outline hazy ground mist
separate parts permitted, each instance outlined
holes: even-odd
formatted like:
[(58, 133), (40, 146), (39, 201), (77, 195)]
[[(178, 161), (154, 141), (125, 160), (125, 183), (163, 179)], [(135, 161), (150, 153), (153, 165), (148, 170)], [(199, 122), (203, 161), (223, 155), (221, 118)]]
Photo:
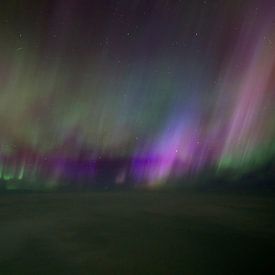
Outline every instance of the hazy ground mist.
[(273, 260), (275, 251), (275, 195), (243, 195), (174, 191), (164, 192), (125, 192), (60, 193), (38, 194), (0, 194), (0, 274), (212, 274), (270, 274), (275, 271)]

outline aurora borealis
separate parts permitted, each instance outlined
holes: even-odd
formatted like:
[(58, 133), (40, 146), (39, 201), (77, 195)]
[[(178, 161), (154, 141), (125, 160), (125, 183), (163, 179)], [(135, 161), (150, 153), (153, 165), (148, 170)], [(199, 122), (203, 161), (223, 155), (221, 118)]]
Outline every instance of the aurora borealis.
[(216, 171), (231, 169), (237, 174), (257, 166), (274, 157), (275, 149), (275, 1), (259, 1), (216, 0), (190, 1), (147, 0), (119, 1), (58, 0), (24, 1), (1, 1), (0, 8), (0, 176), (12, 186), (14, 180), (36, 181), (44, 177), (50, 184), (58, 184), (59, 180), (95, 178), (97, 173), (112, 175), (116, 183), (124, 183), (127, 179), (148, 184), (165, 183), (176, 177), (199, 174), (203, 170), (210, 167)]

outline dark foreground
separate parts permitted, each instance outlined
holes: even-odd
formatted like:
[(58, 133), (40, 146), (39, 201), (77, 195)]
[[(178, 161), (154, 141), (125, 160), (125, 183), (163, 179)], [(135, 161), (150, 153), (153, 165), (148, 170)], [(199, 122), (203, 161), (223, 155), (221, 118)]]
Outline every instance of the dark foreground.
[(209, 193), (173, 192), (109, 192), (34, 194), (0, 194), (0, 274), (139, 274), (275, 274), (275, 197), (271, 195), (230, 195)]

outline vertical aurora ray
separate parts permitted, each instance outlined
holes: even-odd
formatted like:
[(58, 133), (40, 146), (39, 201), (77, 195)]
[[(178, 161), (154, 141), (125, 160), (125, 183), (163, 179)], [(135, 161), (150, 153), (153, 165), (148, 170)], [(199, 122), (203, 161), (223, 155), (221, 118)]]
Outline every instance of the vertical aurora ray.
[(24, 176), (24, 170), (25, 172), (24, 166), (21, 166), (18, 174), (18, 180), (22, 180)]
[[(275, 84), (273, 80), (275, 60), (274, 50), (266, 40), (265, 38), (270, 36), (274, 33), (268, 28), (263, 28), (258, 36), (259, 38), (251, 47), (251, 55), (244, 70), (241, 74), (242, 76), (236, 92), (235, 98), (228, 125), (228, 130), (225, 139), (224, 147), (222, 151), (219, 164), (221, 165), (225, 164), (226, 166), (231, 164), (234, 166), (237, 162), (240, 166), (244, 163), (251, 162), (256, 157), (256, 153), (260, 147), (264, 148), (265, 144), (270, 146), (272, 142), (272, 138), (268, 138), (265, 134), (268, 127), (274, 128), (274, 125), (265, 125), (268, 118), (265, 111), (271, 107), (269, 101), (275, 98), (271, 96), (274, 94), (274, 86), (269, 86), (271, 80), (273, 85)], [(236, 59), (242, 59), (237, 54)]]

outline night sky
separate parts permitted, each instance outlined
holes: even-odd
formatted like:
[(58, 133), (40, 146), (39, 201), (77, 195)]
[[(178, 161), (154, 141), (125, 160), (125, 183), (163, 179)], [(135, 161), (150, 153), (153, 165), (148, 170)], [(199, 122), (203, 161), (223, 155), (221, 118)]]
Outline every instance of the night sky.
[(114, 176), (117, 183), (124, 183), (129, 173), (133, 179), (151, 184), (167, 182), (174, 177), (197, 174), (209, 167), (217, 171), (232, 169), (238, 174), (248, 169), (252, 170), (275, 155), (275, 1), (205, 0), (198, 1), (168, 0), (94, 0), (45, 0), (35, 1), (3, 0), (0, 6), (0, 177), (12, 185), (14, 179), (34, 180), (43, 177), (56, 184), (62, 178), (80, 178), (95, 175), (99, 162), (123, 163), (100, 167), (118, 167)]

